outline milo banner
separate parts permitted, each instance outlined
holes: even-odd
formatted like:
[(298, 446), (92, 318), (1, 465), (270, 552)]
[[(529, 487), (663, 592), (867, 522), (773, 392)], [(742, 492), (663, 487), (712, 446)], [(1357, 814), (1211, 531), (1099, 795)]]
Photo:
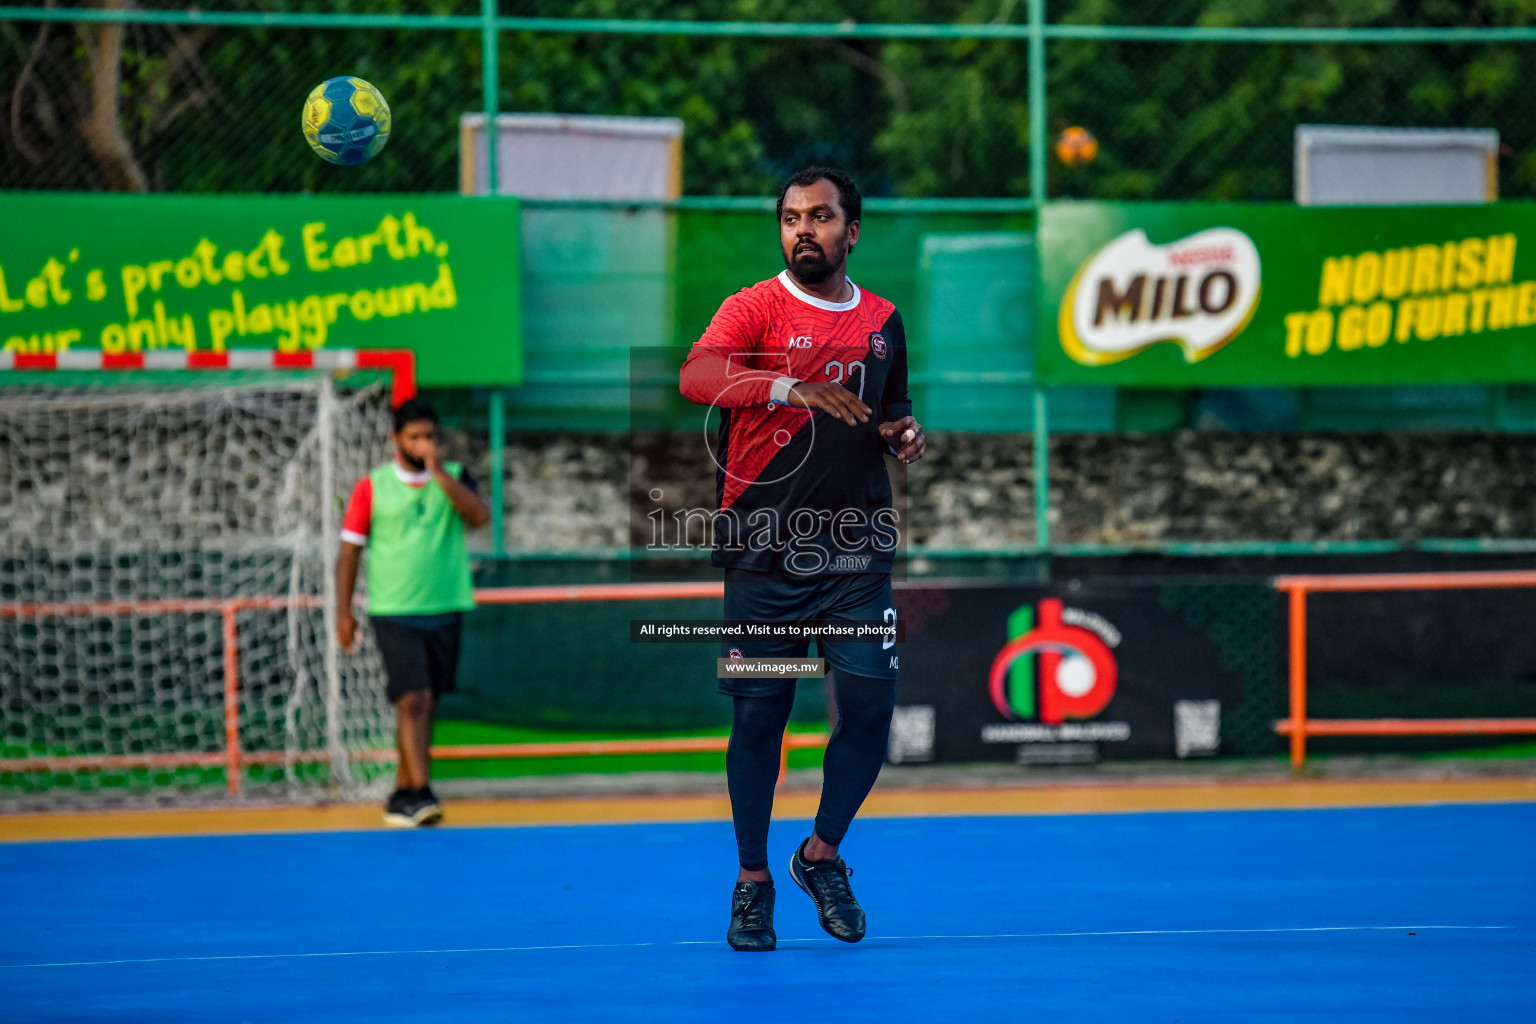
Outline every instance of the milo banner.
[(53, 354), (86, 347), (116, 354), (178, 347), (191, 352), (260, 346), (286, 352), (332, 348), (410, 348), (416, 351), (418, 381), (425, 386), (520, 382), (521, 376), (519, 285), (520, 216), (517, 201), (438, 196), (211, 196), (10, 193), (0, 195), (0, 345), (11, 351)]
[(1280, 749), (1272, 723), (1285, 715), (1279, 646), (1281, 608), (1275, 591), (1266, 584), (1178, 584), (1113, 580), (1051, 588), (1007, 586), (905, 587), (896, 591), (898, 614), (907, 628), (889, 751), (893, 762), (1006, 760), (1036, 765), (1111, 760), (1270, 754)]
[(1515, 382), (1536, 380), (1536, 204), (1503, 203), (1484, 206), (1313, 208), (1279, 205), (1164, 203), (1053, 203), (1045, 207), (1038, 222), (1042, 285), (1037, 336), (1037, 369), (1046, 383), (1157, 386), (1367, 385), (1442, 382)]

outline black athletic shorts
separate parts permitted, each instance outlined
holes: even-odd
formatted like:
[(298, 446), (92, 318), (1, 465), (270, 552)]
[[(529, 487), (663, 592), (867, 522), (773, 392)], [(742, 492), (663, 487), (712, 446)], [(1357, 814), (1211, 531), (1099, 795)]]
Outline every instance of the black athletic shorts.
[(461, 637), (462, 613), (450, 613), (442, 615), (422, 616), (370, 616), (370, 622), (381, 654), (387, 682), (387, 697), (392, 704), (411, 691), (430, 690), (435, 698), (455, 689)]
[[(896, 619), (890, 575), (877, 573), (824, 575), (795, 577), (762, 571), (726, 569), (724, 593), (724, 619), (749, 621), (810, 620), (886, 621)], [(893, 640), (832, 641), (817, 639), (818, 654), (827, 660), (829, 668), (845, 674), (894, 681), (898, 671), (898, 648)], [(732, 641), (721, 644), (721, 657), (766, 658), (807, 658), (810, 641)], [(719, 678), (719, 693), (734, 696), (768, 696), (795, 685), (796, 679)]]

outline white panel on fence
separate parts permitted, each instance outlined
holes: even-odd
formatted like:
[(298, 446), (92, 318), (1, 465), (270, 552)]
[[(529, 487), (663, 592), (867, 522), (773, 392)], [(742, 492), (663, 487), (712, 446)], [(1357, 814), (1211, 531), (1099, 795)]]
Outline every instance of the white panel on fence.
[(1295, 199), (1301, 205), (1381, 205), (1486, 203), (1498, 199), (1498, 132), (1493, 129), (1435, 129), (1302, 125), (1295, 128)]
[[(676, 198), (681, 194), (683, 121), (675, 118), (625, 117), (543, 114), (498, 114), (497, 119), (498, 193), (526, 198), (650, 200)], [(486, 193), (484, 144), (485, 114), (477, 113), (461, 116), (461, 190), (466, 194)]]

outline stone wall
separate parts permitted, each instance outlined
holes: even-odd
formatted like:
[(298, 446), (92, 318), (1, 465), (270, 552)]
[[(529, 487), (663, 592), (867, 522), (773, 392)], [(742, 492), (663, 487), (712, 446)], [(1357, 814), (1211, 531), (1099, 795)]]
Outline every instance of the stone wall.
[[(1059, 543), (1135, 545), (1164, 541), (1417, 539), (1443, 537), (1536, 538), (1536, 436), (1476, 434), (1248, 434), (1183, 432), (1141, 435), (1074, 435), (1052, 438), (1052, 538)], [(715, 468), (706, 443), (695, 435), (532, 434), (508, 438), (506, 547), (512, 551), (594, 551), (624, 547), (632, 527), (643, 537), (644, 513), (655, 508), (711, 507)], [(912, 546), (939, 549), (1000, 549), (1028, 547), (1034, 536), (1032, 447), (1029, 435), (942, 433), (931, 436), (927, 458), (906, 470), (891, 461), (898, 492), (906, 491)], [(489, 464), (483, 441), (457, 434), (450, 445), (483, 479)]]

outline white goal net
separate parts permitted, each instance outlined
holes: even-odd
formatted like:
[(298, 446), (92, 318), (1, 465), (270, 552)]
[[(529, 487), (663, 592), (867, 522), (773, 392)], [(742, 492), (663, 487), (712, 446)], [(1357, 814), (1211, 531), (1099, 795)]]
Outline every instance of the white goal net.
[(355, 655), (336, 647), (334, 565), (343, 504), (353, 482), (389, 455), (388, 382), (338, 383), (325, 372), (212, 377), (192, 371), (111, 376), (122, 379), (14, 384), (0, 378), (0, 810), (85, 805), (176, 803), (230, 799), (303, 800), (370, 797), (388, 788), (394, 720), (366, 627)]

